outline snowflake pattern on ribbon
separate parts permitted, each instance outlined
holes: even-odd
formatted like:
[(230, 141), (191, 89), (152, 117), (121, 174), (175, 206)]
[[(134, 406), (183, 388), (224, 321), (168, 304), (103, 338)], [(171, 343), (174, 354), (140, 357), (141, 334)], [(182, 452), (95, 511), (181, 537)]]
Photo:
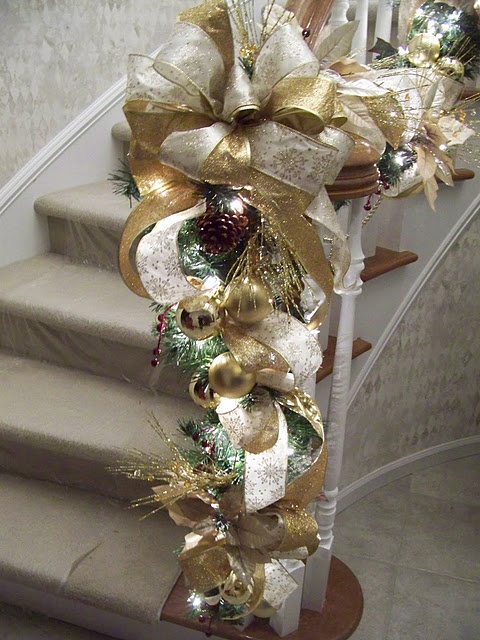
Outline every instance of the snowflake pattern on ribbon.
[(259, 454), (245, 453), (245, 505), (247, 513), (255, 512), (275, 502), (283, 497), (285, 493), (288, 459), (288, 436), (287, 425), (284, 414), (279, 406), (275, 405), (277, 411), (279, 423), (279, 431), (277, 441), (273, 447)]

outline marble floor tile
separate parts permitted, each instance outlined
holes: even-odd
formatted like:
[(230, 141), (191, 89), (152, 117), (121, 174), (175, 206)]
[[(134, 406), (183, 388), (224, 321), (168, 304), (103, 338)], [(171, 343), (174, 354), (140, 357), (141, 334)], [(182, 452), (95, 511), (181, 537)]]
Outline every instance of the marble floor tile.
[(477, 640), (480, 636), (480, 584), (476, 583), (413, 569), (399, 568), (395, 585), (394, 599), (389, 630), (385, 640)]
[(411, 492), (421, 494), (469, 505), (480, 506), (480, 456), (475, 455), (440, 464), (420, 472), (412, 474), (411, 481)]
[(475, 580), (480, 580), (480, 507), (459, 504), (422, 495), (412, 494), (408, 515), (406, 520), (398, 562), (400, 566), (420, 569), (460, 578)]
[(395, 562), (398, 557), (403, 529), (405, 523), (408, 505), (410, 498), (410, 477), (406, 477), (379, 489), (356, 503), (337, 516), (334, 531), (334, 553), (340, 557), (346, 553), (386, 562)]
[(394, 565), (347, 554), (339, 556), (356, 575), (361, 585), (364, 597), (364, 610), (359, 626), (349, 640), (384, 640), (387, 631), (393, 599), (393, 595), (396, 567)]

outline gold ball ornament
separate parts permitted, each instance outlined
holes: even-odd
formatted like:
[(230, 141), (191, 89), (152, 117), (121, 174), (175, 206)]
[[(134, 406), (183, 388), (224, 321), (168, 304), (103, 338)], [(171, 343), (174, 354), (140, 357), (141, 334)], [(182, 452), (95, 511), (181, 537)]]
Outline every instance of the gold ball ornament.
[(176, 320), (179, 327), (184, 334), (195, 340), (204, 340), (210, 338), (219, 333), (224, 311), (220, 307), (218, 303), (207, 294), (200, 294), (200, 295), (187, 298), (180, 301), (176, 312)]
[(262, 602), (252, 611), (253, 615), (262, 618), (268, 618), (275, 614), (278, 611), (264, 600)]
[(461, 81), (464, 76), (464, 65), (457, 59), (446, 56), (439, 59), (435, 65), (435, 69), (440, 73), (455, 80)]
[(256, 377), (254, 373), (250, 373), (244, 370), (230, 352), (226, 352), (216, 357), (210, 366), (208, 375), (210, 387), (221, 397), (234, 399), (242, 397), (251, 391), (256, 383)]
[(241, 605), (246, 603), (252, 595), (252, 585), (245, 586), (237, 577), (233, 572), (231, 572), (222, 586), (220, 590), (221, 596), (228, 602), (233, 605)]
[(417, 67), (428, 67), (433, 65), (440, 55), (440, 41), (435, 35), (428, 33), (421, 33), (414, 37), (408, 44), (408, 50), (407, 57), (410, 62)]
[(207, 382), (200, 378), (194, 376), (191, 380), (189, 387), (189, 394), (193, 401), (198, 405), (204, 408), (214, 408), (219, 405), (220, 399)]
[(232, 284), (227, 288), (226, 295), (223, 306), (227, 311), (229, 316), (236, 321), (242, 324), (255, 324), (261, 321), (267, 317), (273, 309), (273, 298), (272, 293), (268, 287), (258, 278), (246, 278), (241, 282)]

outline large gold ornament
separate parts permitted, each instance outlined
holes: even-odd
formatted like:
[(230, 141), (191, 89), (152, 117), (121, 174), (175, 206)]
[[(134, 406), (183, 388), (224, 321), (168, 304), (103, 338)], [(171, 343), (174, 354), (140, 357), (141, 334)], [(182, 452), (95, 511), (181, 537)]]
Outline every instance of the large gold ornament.
[(436, 36), (428, 33), (421, 33), (414, 37), (408, 44), (408, 49), (407, 58), (412, 64), (418, 67), (429, 67), (433, 65), (440, 55), (440, 42)]
[(204, 408), (214, 408), (218, 405), (220, 400), (208, 383), (207, 383), (202, 379), (196, 376), (194, 376), (191, 380), (189, 387), (189, 394), (193, 401), (198, 405)]
[(209, 371), (209, 382), (212, 389), (222, 397), (234, 399), (242, 397), (251, 391), (256, 383), (256, 377), (254, 373), (249, 373), (243, 369), (234, 357), (229, 351), (216, 357), (211, 364)]
[(457, 59), (446, 56), (439, 59), (436, 64), (435, 69), (441, 74), (451, 78), (458, 81), (462, 81), (464, 76), (464, 65)]
[(242, 324), (255, 324), (261, 321), (267, 317), (273, 309), (272, 293), (269, 289), (259, 278), (253, 277), (247, 277), (242, 281), (231, 284), (227, 290), (225, 299), (223, 306), (234, 320)]
[(216, 301), (211, 298), (208, 294), (200, 294), (200, 295), (183, 299), (178, 305), (176, 316), (177, 324), (184, 334), (195, 340), (204, 340), (217, 334), (220, 330), (221, 319), (224, 313)]

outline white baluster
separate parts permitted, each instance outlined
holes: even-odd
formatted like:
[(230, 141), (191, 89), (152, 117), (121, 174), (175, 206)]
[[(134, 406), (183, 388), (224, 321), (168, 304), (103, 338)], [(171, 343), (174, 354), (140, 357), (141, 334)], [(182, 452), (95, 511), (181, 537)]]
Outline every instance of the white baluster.
[(355, 16), (355, 20), (360, 21), (352, 43), (351, 51), (358, 62), (362, 63), (366, 63), (368, 28), (368, 0), (357, 0), (357, 4)]
[(393, 7), (393, 0), (378, 0), (375, 30), (375, 40), (380, 37), (390, 43), (391, 36)]
[(336, 292), (341, 296), (341, 304), (329, 406), (327, 417), (329, 459), (325, 481), (323, 498), (317, 502), (316, 514), (321, 540), (319, 549), (307, 562), (303, 603), (303, 607), (318, 611), (322, 609), (325, 598), (332, 551), (333, 533), (339, 482), (341, 473), (348, 403), (349, 396), (356, 299), (361, 293), (363, 284), (360, 274), (364, 266), (364, 257), (361, 244), (362, 222), (364, 216), (363, 199), (353, 201), (349, 229), (351, 264), (344, 280), (344, 287)]
[(349, 0), (336, 0), (332, 8), (331, 16), (329, 21), (329, 25), (333, 28), (339, 27), (340, 26), (348, 21), (347, 17), (347, 13), (349, 6)]
[(382, 247), (396, 251), (400, 251), (405, 248), (402, 243), (403, 227), (403, 223), (405, 215), (405, 206), (403, 198), (385, 198), (381, 205), (381, 213), (378, 224), (378, 228), (377, 244)]

